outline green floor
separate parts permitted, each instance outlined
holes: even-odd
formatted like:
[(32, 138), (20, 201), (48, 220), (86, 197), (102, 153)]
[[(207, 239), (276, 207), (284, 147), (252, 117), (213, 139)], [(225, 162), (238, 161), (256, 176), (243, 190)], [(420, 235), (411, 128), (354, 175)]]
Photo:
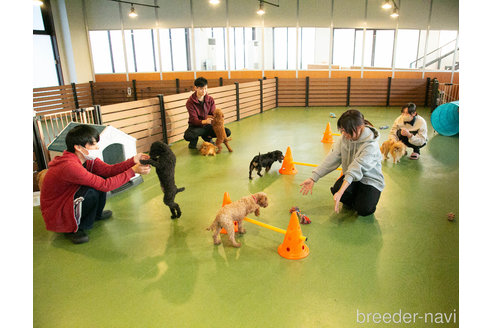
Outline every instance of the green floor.
[[(401, 312), (401, 324), (410, 327), (431, 327), (431, 316), (435, 322), (458, 319), (458, 176), (458, 137), (446, 137), (435, 134), (430, 123), (430, 112), (426, 108), (418, 111), (428, 121), (429, 141), (418, 162), (405, 158), (396, 166), (389, 161), (382, 163), (386, 184), (374, 217), (363, 218), (345, 209), (336, 215), (329, 188), (339, 176), (338, 170), (316, 183), (312, 196), (301, 196), (299, 184), (310, 175), (311, 167), (297, 165), (298, 175), (286, 176), (278, 174), (279, 163), (263, 178), (248, 179), (249, 162), (256, 154), (278, 149), (284, 151), (290, 145), (295, 162), (320, 163), (332, 146), (320, 142), (328, 121), (335, 130), (337, 118), (329, 118), (330, 111), (339, 115), (347, 108), (277, 108), (227, 125), (232, 131), (234, 153), (226, 152), (215, 157), (204, 157), (187, 149), (187, 142), (178, 142), (171, 146), (177, 157), (176, 180), (178, 187), (185, 186), (186, 190), (175, 198), (184, 213), (179, 220), (171, 220), (169, 210), (162, 202), (162, 194), (154, 170), (136, 187), (109, 199), (106, 208), (113, 211), (113, 219), (97, 224), (89, 233), (90, 243), (76, 246), (62, 236), (45, 230), (39, 207), (34, 207), (33, 318), (35, 327), (352, 327), (396, 326), (394, 324), (360, 324), (368, 313), (390, 313), (395, 321)], [(283, 235), (245, 222), (247, 233), (238, 239), (243, 245), (240, 249), (232, 248), (225, 236), (220, 246), (213, 246), (211, 232), (205, 230), (221, 206), (224, 192), (229, 192), (232, 201), (258, 191), (267, 192), (271, 203), (257, 219), (283, 229), (288, 226), (290, 206), (298, 206), (313, 222), (300, 228), (308, 238), (309, 256), (301, 260), (288, 260), (278, 256), (277, 247), (283, 242)], [(400, 108), (359, 108), (375, 126), (391, 125)], [(456, 221), (448, 222), (447, 212), (456, 212)], [(411, 324), (402, 322), (405, 312), (412, 316)], [(388, 136), (388, 130), (381, 130), (383, 141)], [(455, 322), (441, 326), (458, 326)]]

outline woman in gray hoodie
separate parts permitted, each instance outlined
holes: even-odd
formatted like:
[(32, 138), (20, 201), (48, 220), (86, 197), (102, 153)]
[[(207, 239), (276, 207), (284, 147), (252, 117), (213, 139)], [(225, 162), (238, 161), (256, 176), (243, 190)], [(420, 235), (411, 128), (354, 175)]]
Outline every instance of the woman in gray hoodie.
[(379, 147), (379, 133), (364, 117), (361, 112), (355, 109), (350, 109), (343, 113), (337, 122), (337, 126), (343, 136), (334, 145), (330, 153), (316, 169), (312, 172), (312, 176), (301, 184), (301, 193), (305, 195), (312, 191), (315, 182), (341, 165), (343, 174), (335, 183), (331, 190), (335, 204), (335, 212), (339, 214), (339, 203), (341, 202), (346, 206), (355, 210), (363, 217), (374, 213), (382, 191), (384, 187), (384, 179), (381, 164), (382, 157)]

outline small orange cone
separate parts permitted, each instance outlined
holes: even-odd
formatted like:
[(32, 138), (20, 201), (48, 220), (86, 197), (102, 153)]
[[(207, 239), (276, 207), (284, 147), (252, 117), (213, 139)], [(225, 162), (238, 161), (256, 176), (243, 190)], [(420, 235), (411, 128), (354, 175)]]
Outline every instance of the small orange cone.
[(280, 174), (289, 175), (293, 175), (297, 174), (297, 171), (293, 162), (293, 158), (290, 147), (288, 147), (283, 161), (282, 166), (279, 171)]
[[(229, 192), (225, 192), (224, 194), (222, 206), (223, 207), (228, 204), (232, 203), (232, 202), (228, 193)], [(238, 224), (235, 220), (234, 225), (234, 231), (237, 232), (238, 232)], [(227, 234), (227, 232), (223, 227), (220, 232), (220, 233), (225, 234)]]
[(290, 220), (283, 242), (278, 248), (278, 253), (283, 257), (289, 259), (301, 259), (307, 257), (309, 254), (309, 249), (308, 247), (301, 238), (302, 237), (302, 233), (299, 222), (296, 212), (292, 212)]
[(330, 124), (328, 121), (324, 134), (324, 135), (321, 141), (321, 142), (326, 143), (334, 143), (333, 135), (332, 134)]

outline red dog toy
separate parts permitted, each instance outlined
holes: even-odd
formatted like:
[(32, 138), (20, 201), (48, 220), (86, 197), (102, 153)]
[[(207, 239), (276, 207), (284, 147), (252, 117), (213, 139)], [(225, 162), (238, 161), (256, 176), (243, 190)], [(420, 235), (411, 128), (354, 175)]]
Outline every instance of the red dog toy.
[(289, 212), (291, 213), (296, 212), (296, 213), (301, 224), (310, 224), (311, 222), (311, 220), (305, 215), (301, 213), (299, 208), (297, 207), (292, 207)]

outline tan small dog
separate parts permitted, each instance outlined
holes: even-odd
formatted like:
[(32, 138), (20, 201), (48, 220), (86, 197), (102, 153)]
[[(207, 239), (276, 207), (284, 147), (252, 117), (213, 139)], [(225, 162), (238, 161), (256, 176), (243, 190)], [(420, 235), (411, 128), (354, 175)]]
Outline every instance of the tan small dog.
[(391, 139), (386, 140), (388, 141), (383, 142), (383, 143), (380, 148), (381, 153), (382, 153), (385, 160), (388, 159), (389, 159), (388, 153), (390, 153), (391, 148), (395, 141)]
[(45, 169), (41, 171), (36, 175), (36, 177), (39, 189), (40, 191), (44, 180), (44, 178), (48, 170), (49, 169)]
[(216, 154), (216, 146), (211, 143), (207, 142), (203, 142), (203, 143), (199, 151), (203, 156), (207, 156), (210, 155), (215, 156)]
[(222, 148), (221, 144), (224, 143), (226, 146), (229, 152), (233, 151), (228, 142), (232, 139), (229, 137), (228, 139), (224, 126), (224, 115), (220, 108), (216, 108), (214, 112), (212, 123), (212, 126), (217, 138), (216, 137), (216, 142), (215, 142), (218, 149), (217, 153), (221, 152)]
[(228, 237), (234, 247), (240, 247), (241, 243), (235, 241), (234, 221), (238, 221), (238, 233), (243, 234), (247, 231), (243, 228), (242, 223), (243, 219), (250, 213), (254, 212), (257, 217), (260, 213), (260, 207), (266, 208), (268, 205), (268, 200), (267, 195), (263, 192), (259, 192), (242, 198), (236, 201), (226, 205), (221, 208), (212, 224), (205, 230), (214, 230), (213, 239), (215, 245), (218, 245), (222, 242), (219, 236), (221, 228), (223, 228), (227, 231)]
[(395, 142), (391, 147), (390, 151), (391, 155), (393, 158), (393, 163), (398, 163), (402, 157), (406, 155), (406, 146), (403, 142), (399, 141), (397, 142)]
[(393, 158), (393, 163), (398, 163), (402, 157), (406, 154), (406, 147), (404, 143), (400, 141), (396, 142), (394, 140), (390, 139), (386, 141), (381, 145), (380, 150), (383, 155), (384, 155), (384, 160), (389, 159), (388, 153), (389, 155), (390, 153)]

